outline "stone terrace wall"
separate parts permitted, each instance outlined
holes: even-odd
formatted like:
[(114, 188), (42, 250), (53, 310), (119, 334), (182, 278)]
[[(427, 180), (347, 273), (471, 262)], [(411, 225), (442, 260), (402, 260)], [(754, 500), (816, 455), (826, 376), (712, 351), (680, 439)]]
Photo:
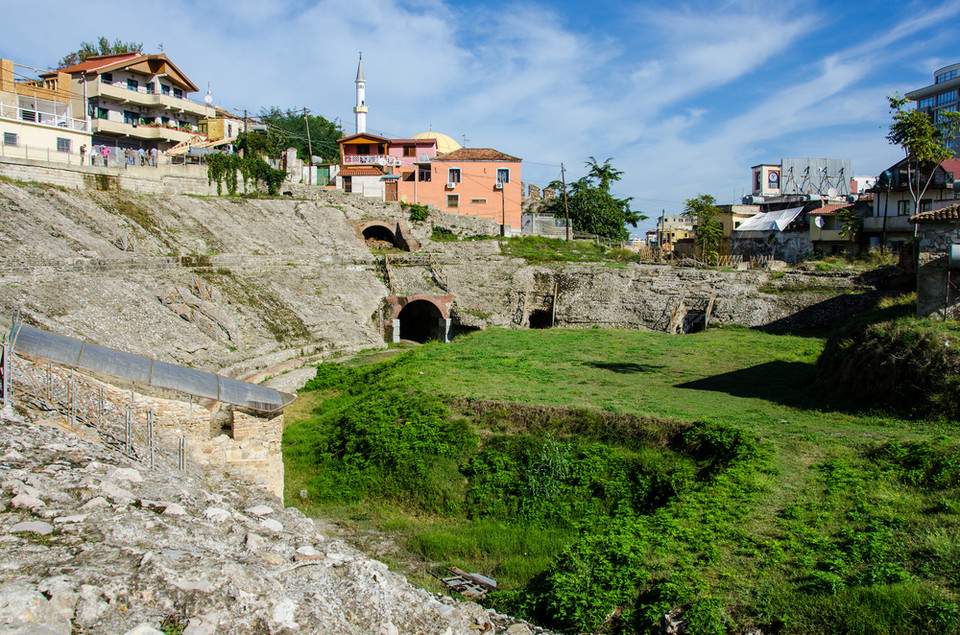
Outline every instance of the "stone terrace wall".
[(43, 183), (73, 189), (106, 190), (123, 189), (142, 194), (177, 194), (216, 195), (216, 185), (208, 183), (205, 166), (189, 165), (184, 166), (168, 164), (155, 167), (132, 166), (125, 169), (106, 168), (93, 166), (54, 166), (46, 162), (0, 158), (0, 175), (20, 181)]
[(937, 224), (925, 223), (921, 226), (919, 263), (920, 267), (917, 306), (917, 313), (919, 317), (936, 316), (942, 318), (959, 319), (960, 313), (960, 271), (950, 272), (948, 268), (948, 255), (952, 244), (960, 244), (960, 222)]

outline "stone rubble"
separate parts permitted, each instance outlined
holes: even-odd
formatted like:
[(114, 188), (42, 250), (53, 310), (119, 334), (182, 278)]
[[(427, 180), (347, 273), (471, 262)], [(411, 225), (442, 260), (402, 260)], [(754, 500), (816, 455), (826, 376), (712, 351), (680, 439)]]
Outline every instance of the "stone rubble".
[(313, 521), (294, 508), (283, 508), (277, 499), (261, 489), (209, 472), (201, 478), (173, 471), (149, 470), (102, 446), (92, 444), (55, 426), (28, 422), (8, 408), (0, 412), (0, 628), (0, 632), (68, 635), (72, 633), (143, 634), (174, 630), (189, 635), (224, 633), (425, 634), (447, 635), (485, 633), (533, 634), (546, 631), (479, 606), (416, 588), (378, 561), (370, 560), (340, 540), (322, 535)]

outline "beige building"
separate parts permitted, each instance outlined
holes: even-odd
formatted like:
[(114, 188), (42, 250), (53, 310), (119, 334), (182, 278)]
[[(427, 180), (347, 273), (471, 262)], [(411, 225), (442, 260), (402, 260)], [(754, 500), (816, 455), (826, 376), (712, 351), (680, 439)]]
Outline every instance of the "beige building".
[(82, 109), (72, 100), (71, 75), (60, 72), (52, 73), (14, 63), (10, 60), (0, 59), (0, 150), (0, 157), (5, 157), (71, 164), (80, 164), (82, 151), (88, 151), (91, 146), (91, 129)]
[(116, 150), (139, 149), (163, 151), (198, 134), (200, 121), (215, 117), (215, 109), (211, 105), (189, 99), (189, 95), (198, 91), (198, 87), (163, 54), (143, 54), (134, 52), (90, 57), (78, 64), (62, 69), (53, 75), (71, 77), (73, 112), (85, 110), (92, 122), (93, 145), (105, 145)]
[(215, 115), (210, 118), (206, 118), (200, 121), (199, 126), (199, 132), (206, 135), (211, 141), (222, 140), (228, 140), (236, 138), (244, 129), (244, 123), (243, 118), (220, 108), (215, 108)]

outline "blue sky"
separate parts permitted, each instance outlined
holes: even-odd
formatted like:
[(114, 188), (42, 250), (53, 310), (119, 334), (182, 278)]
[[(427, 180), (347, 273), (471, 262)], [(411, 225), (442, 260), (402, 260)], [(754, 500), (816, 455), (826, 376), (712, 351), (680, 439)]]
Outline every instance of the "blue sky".
[(216, 104), (237, 111), (297, 107), (343, 122), (345, 132), (352, 133), (357, 55), (362, 49), (367, 82), (368, 131), (404, 138), (432, 127), (474, 147), (491, 147), (523, 158), (523, 181), (544, 185), (559, 176), (562, 161), (569, 181), (583, 175), (586, 157), (609, 158), (625, 173), (614, 193), (633, 197), (633, 207), (653, 216), (681, 212), (684, 199), (708, 192), (722, 202), (735, 202), (750, 186), (750, 166), (787, 157), (850, 158), (855, 174), (876, 175), (902, 155), (884, 139), (890, 118), (884, 96), (932, 84), (934, 69), (960, 60), (955, 26), (960, 18), (960, 0), (912, 2), (628, 2), (608, 0), (545, 2), (410, 0), (272, 0), (167, 0), (159, 4), (49, 1), (5, 6), (8, 28), (0, 42), (0, 57), (47, 69), (66, 53), (99, 36), (143, 42), (146, 53), (162, 50), (205, 92), (208, 82)]

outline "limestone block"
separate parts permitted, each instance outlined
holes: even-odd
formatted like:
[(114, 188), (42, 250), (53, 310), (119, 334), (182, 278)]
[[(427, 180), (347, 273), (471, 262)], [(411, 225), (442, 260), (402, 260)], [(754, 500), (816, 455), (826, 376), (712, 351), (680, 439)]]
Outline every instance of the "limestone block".
[(72, 628), (70, 621), (56, 610), (43, 595), (25, 583), (12, 582), (0, 587), (0, 631), (16, 633), (28, 633), (38, 635), (70, 635)]

